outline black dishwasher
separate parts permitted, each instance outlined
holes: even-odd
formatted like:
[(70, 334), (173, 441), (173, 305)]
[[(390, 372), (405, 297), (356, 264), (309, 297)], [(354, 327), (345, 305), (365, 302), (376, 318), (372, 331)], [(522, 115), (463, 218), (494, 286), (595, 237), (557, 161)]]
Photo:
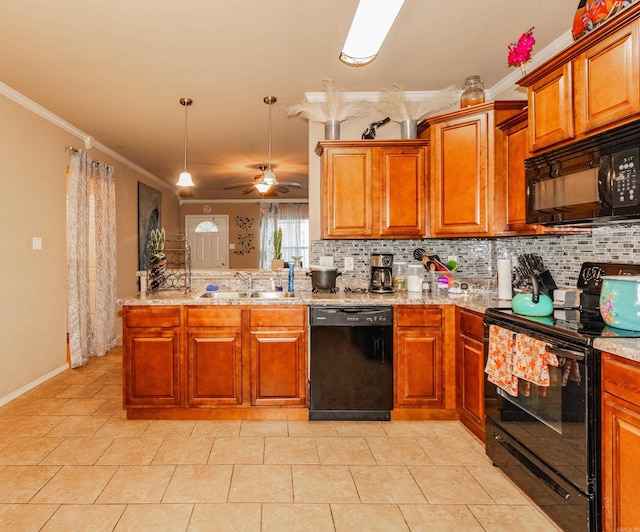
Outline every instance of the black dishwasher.
[(373, 420), (388, 421), (393, 407), (393, 309), (389, 306), (346, 307), (309, 306), (310, 336), (310, 399), (309, 420)]

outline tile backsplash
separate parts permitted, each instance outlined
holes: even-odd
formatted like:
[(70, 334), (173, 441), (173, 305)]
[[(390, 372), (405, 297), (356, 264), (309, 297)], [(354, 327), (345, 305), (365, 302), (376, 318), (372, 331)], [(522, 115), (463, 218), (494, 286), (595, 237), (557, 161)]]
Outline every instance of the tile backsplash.
[(370, 274), (370, 255), (377, 252), (393, 253), (395, 261), (415, 262), (413, 251), (417, 248), (424, 248), (429, 255), (437, 255), (445, 262), (453, 258), (457, 261), (459, 274), (464, 277), (492, 278), (497, 276), (496, 267), (497, 259), (507, 255), (514, 259), (521, 253), (531, 253), (540, 255), (559, 286), (575, 286), (582, 263), (588, 261), (632, 263), (640, 264), (640, 224), (614, 224), (606, 226), (593, 228), (590, 233), (581, 233), (561, 235), (541, 235), (525, 237), (437, 239), (411, 240), (320, 240), (311, 242), (311, 264), (319, 264), (321, 256), (332, 256), (339, 271), (344, 270), (344, 257), (354, 257), (354, 270), (343, 272), (343, 277), (368, 279)]

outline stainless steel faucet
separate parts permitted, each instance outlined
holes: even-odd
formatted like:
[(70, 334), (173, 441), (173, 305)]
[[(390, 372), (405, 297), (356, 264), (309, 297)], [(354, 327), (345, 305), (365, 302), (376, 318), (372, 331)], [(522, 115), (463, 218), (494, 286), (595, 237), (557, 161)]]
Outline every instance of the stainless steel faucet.
[(235, 272), (234, 275), (240, 278), (247, 287), (248, 289), (252, 290), (253, 288), (253, 278), (252, 278), (250, 273), (247, 273), (246, 276), (247, 277), (243, 276), (241, 272)]

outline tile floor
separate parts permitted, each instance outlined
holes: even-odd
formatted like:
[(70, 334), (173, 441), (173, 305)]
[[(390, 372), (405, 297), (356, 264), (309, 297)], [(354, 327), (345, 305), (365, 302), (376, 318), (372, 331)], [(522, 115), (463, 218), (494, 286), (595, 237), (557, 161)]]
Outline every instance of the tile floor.
[(244, 531), (457, 531), (552, 531), (558, 528), (486, 459), (482, 444), (458, 422), (444, 421), (423, 422), (151, 421), (128, 421), (122, 408), (121, 349), (116, 348), (103, 358), (93, 358), (85, 368), (68, 370), (0, 408), (0, 530), (15, 531)]

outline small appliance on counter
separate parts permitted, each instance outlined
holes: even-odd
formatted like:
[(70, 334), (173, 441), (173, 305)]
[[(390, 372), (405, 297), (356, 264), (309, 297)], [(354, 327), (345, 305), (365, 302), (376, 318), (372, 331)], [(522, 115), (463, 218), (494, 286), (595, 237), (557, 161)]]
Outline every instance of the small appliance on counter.
[(394, 292), (392, 282), (393, 254), (383, 253), (373, 253), (371, 257), (371, 278), (369, 287), (369, 291), (373, 293), (380, 293), (385, 294)]

